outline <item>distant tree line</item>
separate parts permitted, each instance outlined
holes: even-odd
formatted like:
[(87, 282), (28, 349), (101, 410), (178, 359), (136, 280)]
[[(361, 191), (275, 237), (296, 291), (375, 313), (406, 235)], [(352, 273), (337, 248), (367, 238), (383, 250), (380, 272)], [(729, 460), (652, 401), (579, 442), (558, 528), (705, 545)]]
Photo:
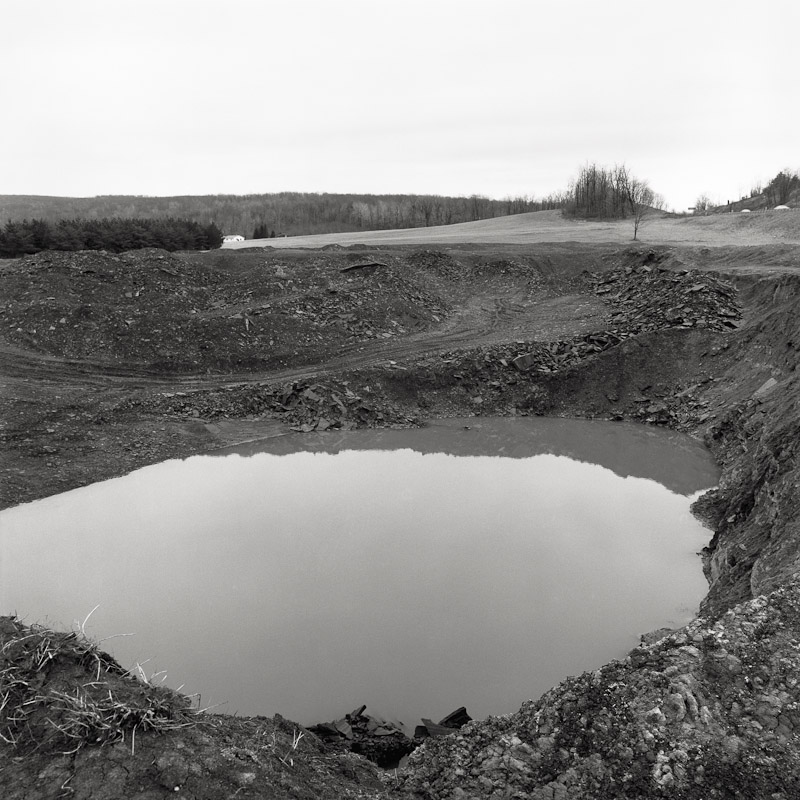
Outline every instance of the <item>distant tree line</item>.
[[(754, 199), (762, 197), (768, 207), (781, 204), (786, 204), (800, 189), (800, 172), (786, 167), (764, 185), (760, 180), (751, 187), (749, 198)], [(742, 196), (742, 200), (748, 199)]]
[(274, 229), (270, 230), (265, 222), (256, 225), (253, 231), (252, 238), (257, 239), (276, 238), (276, 233)]
[(797, 171), (793, 171), (789, 169), (783, 169), (767, 184), (763, 191), (767, 205), (771, 206), (788, 203), (794, 193), (800, 190), (800, 175)]
[(541, 200), (525, 197), (496, 200), (478, 195), (459, 197), (432, 195), (373, 195), (282, 192), (256, 195), (220, 195), (164, 197), (108, 196), (78, 198), (8, 195), (0, 197), (0, 220), (18, 221), (35, 218), (52, 222), (77, 216), (90, 220), (121, 218), (158, 219), (177, 217), (206, 225), (214, 223), (226, 234), (252, 235), (256, 231), (274, 233), (278, 236), (418, 227), (456, 223), (562, 207), (563, 196), (555, 195)]
[(107, 218), (96, 220), (73, 218), (52, 222), (42, 219), (8, 221), (0, 231), (0, 257), (15, 257), (47, 250), (106, 250), (114, 252), (150, 247), (168, 250), (201, 250), (217, 248), (222, 244), (222, 232), (214, 223), (204, 224), (185, 219), (167, 218), (161, 219)]
[(800, 202), (800, 171), (785, 167), (767, 182), (757, 181), (751, 187), (748, 195), (743, 195), (739, 200), (729, 201), (724, 204), (712, 202), (708, 195), (704, 193), (697, 198), (694, 209), (695, 213), (718, 213), (739, 210), (746, 208), (752, 210), (764, 210), (773, 208), (777, 205), (784, 205), (792, 202), (796, 204)]
[(627, 200), (619, 183), (615, 169), (610, 169), (593, 164), (588, 164), (581, 168), (576, 178), (573, 179), (568, 188), (568, 200), (564, 209), (568, 215), (586, 218), (624, 218), (627, 210)]
[(635, 177), (625, 164), (609, 168), (590, 163), (580, 169), (577, 177), (572, 180), (567, 191), (564, 206), (565, 214), (586, 218), (626, 218), (634, 214), (638, 205), (648, 204), (655, 208), (663, 208), (664, 200), (650, 188), (646, 180)]

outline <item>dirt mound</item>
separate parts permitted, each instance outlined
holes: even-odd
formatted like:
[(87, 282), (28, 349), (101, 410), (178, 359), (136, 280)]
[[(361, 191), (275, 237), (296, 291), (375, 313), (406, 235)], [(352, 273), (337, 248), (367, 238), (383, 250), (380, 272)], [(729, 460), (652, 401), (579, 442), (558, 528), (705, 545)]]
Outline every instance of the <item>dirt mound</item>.
[(221, 800), (237, 793), (256, 797), (339, 798), (374, 796), (383, 785), (378, 771), (369, 762), (346, 754), (328, 753), (316, 737), (281, 717), (241, 720), (199, 713), (187, 698), (125, 672), (116, 662), (79, 634), (25, 626), (14, 618), (0, 618), (0, 697), (0, 795), (6, 800), (33, 800), (68, 797), (78, 800), (116, 800), (120, 798), (184, 796), (205, 800)]
[[(94, 645), (75, 633), (57, 633), (41, 627), (28, 628), (13, 618), (0, 618), (0, 640), (2, 644), (2, 678), (5, 700), (0, 716), (0, 737), (24, 755), (40, 749), (69, 756), (88, 746), (123, 741), (126, 733), (173, 730), (192, 724), (188, 699), (168, 690), (144, 686)], [(85, 679), (87, 674), (95, 678), (75, 689), (76, 680)]]
[(2, 273), (4, 300), (0, 305), (0, 336), (12, 345), (42, 354), (162, 371), (198, 372), (281, 367), (306, 363), (338, 352), (342, 347), (378, 338), (390, 339), (440, 322), (447, 314), (447, 303), (404, 277), (397, 265), (389, 263), (358, 269), (344, 257), (305, 260), (300, 266), (291, 260), (258, 258), (239, 264), (227, 254), (203, 261), (151, 249), (114, 255), (102, 252), (63, 253), (47, 252), (8, 263)]
[(316, 381), (295, 381), (279, 384), (265, 384), (250, 383), (223, 388), (190, 392), (166, 392), (151, 396), (147, 401), (126, 401), (119, 407), (124, 410), (134, 409), (150, 413), (178, 415), (214, 420), (221, 417), (236, 418), (253, 416), (263, 419), (269, 416), (281, 419), (295, 431), (303, 433), (333, 429), (347, 430), (390, 426), (407, 427), (419, 424), (417, 417), (407, 415), (397, 404), (392, 402), (377, 386), (373, 389), (362, 380), (358, 382), (329, 378)]
[(411, 253), (404, 258), (407, 264), (427, 277), (433, 277), (450, 281), (454, 283), (469, 283), (477, 279), (483, 281), (494, 281), (500, 284), (510, 284), (519, 288), (520, 284), (531, 287), (542, 285), (542, 275), (530, 258), (500, 258), (484, 256), (479, 253), (471, 254), (467, 257), (463, 253), (459, 259), (451, 253), (439, 250), (420, 250)]
[(668, 327), (701, 327), (721, 331), (736, 328), (741, 315), (734, 288), (729, 282), (711, 274), (685, 270), (675, 271), (652, 265), (658, 261), (656, 254), (652, 251), (643, 258), (645, 263), (638, 267), (630, 267), (595, 278), (595, 292), (607, 299), (615, 308), (611, 316), (613, 323), (622, 323), (631, 334)]

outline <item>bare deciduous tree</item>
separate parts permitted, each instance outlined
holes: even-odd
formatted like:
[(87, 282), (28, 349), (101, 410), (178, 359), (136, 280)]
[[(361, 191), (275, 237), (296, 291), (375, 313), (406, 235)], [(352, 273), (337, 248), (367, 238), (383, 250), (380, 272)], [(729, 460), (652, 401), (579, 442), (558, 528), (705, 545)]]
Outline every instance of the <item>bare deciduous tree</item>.
[(639, 228), (646, 216), (655, 209), (663, 209), (665, 205), (664, 199), (652, 191), (646, 181), (636, 178), (624, 164), (610, 169), (587, 163), (580, 171), (578, 176), (570, 185), (567, 202), (563, 205), (567, 214), (588, 218), (623, 218), (632, 217), (634, 224), (634, 239), (637, 239)]
[(697, 214), (705, 213), (708, 211), (712, 204), (709, 196), (703, 193), (699, 195), (695, 202), (694, 209)]
[(789, 168), (786, 168), (778, 173), (769, 183), (765, 189), (765, 195), (769, 204), (771, 205), (787, 203), (794, 189), (800, 185), (800, 176)]
[(646, 180), (640, 179), (632, 175), (624, 164), (614, 169), (615, 183), (620, 193), (625, 199), (627, 207), (632, 217), (634, 225), (634, 240), (638, 239), (638, 231), (645, 218), (658, 207), (663, 208), (664, 200), (652, 190)]

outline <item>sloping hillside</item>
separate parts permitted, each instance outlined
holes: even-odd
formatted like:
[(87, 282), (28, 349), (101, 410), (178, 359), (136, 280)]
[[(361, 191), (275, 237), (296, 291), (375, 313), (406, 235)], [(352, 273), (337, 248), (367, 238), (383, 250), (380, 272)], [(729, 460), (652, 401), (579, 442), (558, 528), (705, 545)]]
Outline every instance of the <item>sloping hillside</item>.
[[(389, 230), (252, 240), (226, 244), (225, 248), (266, 247), (283, 249), (296, 247), (316, 248), (334, 245), (345, 246), (360, 244), (371, 246), (392, 245), (438, 245), (462, 243), (489, 244), (528, 244), (548, 242), (627, 243), (633, 239), (633, 224), (630, 220), (584, 221), (565, 218), (560, 211), (541, 211), (451, 225), (399, 230)], [(663, 215), (646, 218), (639, 229), (638, 240), (645, 244), (702, 245), (714, 247), (727, 244), (758, 245), (777, 243), (800, 243), (800, 209), (787, 211), (772, 211), (755, 214), (733, 214), (690, 217)]]

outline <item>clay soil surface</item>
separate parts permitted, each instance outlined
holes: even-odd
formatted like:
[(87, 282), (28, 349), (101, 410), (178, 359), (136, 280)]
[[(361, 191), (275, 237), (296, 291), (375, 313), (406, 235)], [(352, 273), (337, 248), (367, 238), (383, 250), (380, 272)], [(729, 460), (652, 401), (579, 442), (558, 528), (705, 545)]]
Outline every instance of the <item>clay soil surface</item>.
[[(720, 496), (707, 502), (703, 512), (719, 538), (728, 529), (747, 558), (730, 556), (724, 536), (709, 549), (710, 614), (751, 599), (763, 542), (744, 523), (762, 507), (749, 482), (789, 475), (792, 448), (762, 444), (764, 469), (749, 478), (739, 447), (757, 428), (792, 413), (778, 406), (774, 386), (794, 386), (797, 271), (800, 267), (800, 219), (794, 210), (779, 218), (770, 214), (720, 218), (648, 220), (634, 244), (628, 226), (568, 222), (550, 212), (441, 229), (264, 242), (270, 246), (176, 255), (160, 251), (45, 253), (0, 263), (0, 509), (123, 474), (148, 464), (245, 441), (329, 429), (424, 425), (427, 418), (473, 415), (554, 415), (636, 420), (705, 436), (726, 471)], [(474, 763), (472, 794), (458, 795), (424, 756), (429, 749), (452, 768), (460, 755), (421, 747), (412, 774), (394, 776), (348, 753), (331, 753), (313, 735), (282, 719), (197, 718), (177, 696), (134, 691), (116, 665), (81, 642), (5, 621), (3, 640), (0, 783), (2, 797), (199, 797), (372, 797), (395, 792), (421, 797), (488, 796), (503, 783)], [(795, 550), (783, 548), (763, 572), (770, 591), (794, 574)], [(647, 770), (637, 770), (631, 794), (607, 792), (598, 796), (661, 797), (662, 784), (647, 784)], [(566, 769), (554, 766), (518, 786), (522, 796), (561, 780)], [(782, 654), (796, 611), (794, 596), (780, 600)], [(524, 762), (534, 736), (517, 740), (503, 725), (495, 731)], [(577, 681), (570, 691), (600, 704), (598, 684)], [(94, 680), (102, 689), (83, 701), (61, 700)], [(675, 646), (707, 642), (710, 621)], [(80, 727), (76, 707), (93, 708), (92, 725)], [(544, 796), (587, 797), (597, 789), (587, 782), (570, 794)], [(558, 713), (567, 718), (575, 702), (558, 695)], [(663, 645), (647, 668), (670, 661)], [(483, 729), (474, 734), (485, 744), (494, 733)], [(785, 317), (766, 322), (779, 304)], [(529, 708), (524, 725), (535, 727)], [(555, 719), (552, 707), (538, 716)]]

